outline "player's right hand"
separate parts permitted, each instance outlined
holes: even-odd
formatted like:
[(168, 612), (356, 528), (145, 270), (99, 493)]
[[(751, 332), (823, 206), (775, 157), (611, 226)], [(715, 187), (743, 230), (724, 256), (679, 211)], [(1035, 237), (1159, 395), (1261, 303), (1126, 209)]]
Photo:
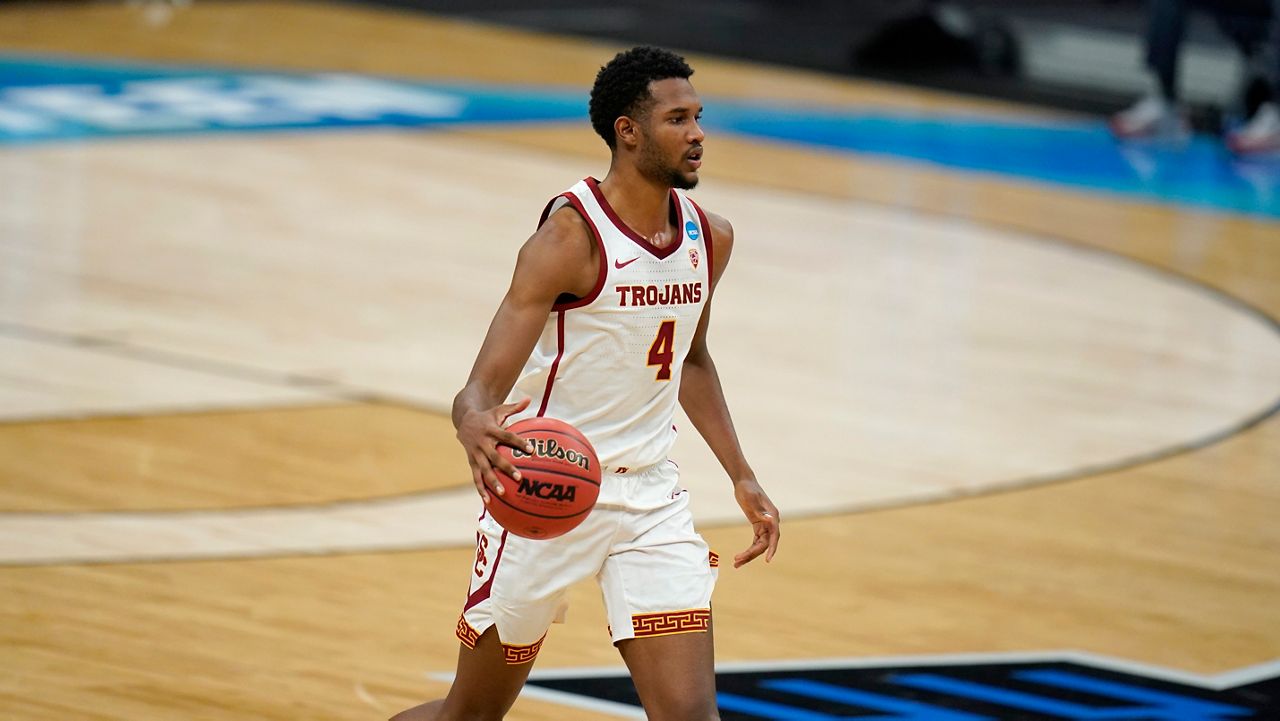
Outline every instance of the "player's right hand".
[(526, 398), (515, 403), (505, 404), (484, 410), (473, 410), (465, 413), (457, 430), (457, 438), (463, 447), (472, 470), (474, 483), (481, 498), (487, 507), (491, 501), (489, 489), (500, 496), (506, 492), (494, 469), (516, 481), (520, 481), (520, 475), (511, 462), (498, 453), (497, 445), (506, 445), (533, 453), (533, 448), (530, 442), (505, 429), (503, 425), (510, 416), (523, 410), (530, 404), (530, 399)]

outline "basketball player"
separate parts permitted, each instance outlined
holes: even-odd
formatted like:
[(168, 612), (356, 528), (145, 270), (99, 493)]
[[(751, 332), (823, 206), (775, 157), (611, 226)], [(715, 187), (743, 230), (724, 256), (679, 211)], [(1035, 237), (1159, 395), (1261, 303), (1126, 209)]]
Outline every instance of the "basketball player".
[(456, 630), (462, 642), (455, 681), (446, 698), (399, 713), (394, 720), (502, 719), (517, 698), (549, 626), (563, 617), (565, 589), (581, 579), (596, 576), (602, 589), (612, 637), (630, 671), (648, 717), (656, 721), (716, 720), (710, 600), (719, 560), (693, 528), (688, 498), (668, 453), (677, 435), (672, 420), (677, 400), (730, 476), (738, 503), (755, 530), (752, 545), (734, 558), (736, 568), (764, 554), (770, 561), (779, 542), (779, 513), (756, 479), (738, 443), (706, 339), (713, 291), (731, 255), (734, 231), (726, 219), (704, 212), (682, 192), (698, 184), (704, 135), (699, 123), (702, 106), (689, 78), (693, 72), (681, 57), (653, 47), (638, 47), (618, 55), (599, 71), (590, 99), (591, 123), (613, 152), (605, 180), (585, 179), (549, 202), (538, 229), (520, 250), (513, 280), (490, 327), (467, 384), (454, 400), (453, 419), (485, 507), (517, 489), (501, 482), (494, 469), (519, 480), (516, 470), (496, 452), (499, 443), (525, 449), (527, 442), (504, 429), (505, 423), (534, 415), (558, 418), (578, 427), (595, 446), (604, 473), (599, 500), (583, 524), (557, 539), (532, 540), (510, 535), (485, 512), (481, 518), (470, 592)]

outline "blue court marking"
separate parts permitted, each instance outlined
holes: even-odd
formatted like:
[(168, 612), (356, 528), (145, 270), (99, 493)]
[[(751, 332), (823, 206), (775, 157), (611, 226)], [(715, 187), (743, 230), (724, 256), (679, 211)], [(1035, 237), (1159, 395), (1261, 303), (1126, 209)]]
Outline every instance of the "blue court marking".
[(1241, 707), (1208, 701), (1156, 690), (1087, 676), (1076, 673), (1046, 669), (1014, 672), (1012, 676), (1016, 679), (1108, 697), (1145, 705), (1160, 712), (1169, 718), (1188, 719), (1205, 719), (1252, 716), (1253, 711)]
[[(370, 127), (419, 128), (459, 124), (586, 120), (586, 93), (581, 89), (416, 82), (347, 74), (249, 72), (215, 68), (158, 66), (47, 56), (0, 54), (0, 145), (77, 141), (124, 136)], [(1027, 119), (992, 120), (958, 116), (893, 113), (868, 108), (794, 107), (706, 99), (705, 127), (710, 133), (725, 132), (839, 152), (902, 160), (1144, 200), (1280, 219), (1280, 159), (1243, 161), (1233, 157), (1216, 138), (1197, 136), (1178, 148), (1116, 144), (1100, 121), (1057, 123)]]
[(801, 678), (762, 681), (759, 685), (765, 688), (876, 711), (887, 712), (893, 715), (858, 716), (859, 721), (992, 721), (991, 717), (946, 709), (928, 704)]
[[(1147, 721), (1230, 721), (1244, 715), (1252, 715), (1251, 711), (1238, 707), (1202, 702), (1191, 698), (1151, 692), (1141, 706), (1099, 708), (1081, 704), (929, 673), (914, 673), (894, 676), (891, 680), (896, 684), (1004, 706), (1073, 721), (1105, 721), (1127, 719)], [(1050, 673), (1050, 683), (1062, 687), (1068, 684), (1091, 685), (1091, 693), (1107, 696), (1112, 688), (1099, 684), (1080, 683), (1089, 680), (1072, 674), (1051, 672), (1026, 672), (1030, 673)], [(1137, 700), (1137, 694), (1130, 693), (1120, 697), (1124, 700)]]
[(720, 710), (742, 713), (758, 716), (767, 719), (786, 719), (790, 721), (840, 721), (843, 717), (813, 711), (725, 692), (717, 692), (717, 704)]
[(1181, 145), (1121, 144), (1113, 138), (1101, 120), (1038, 124), (973, 118), (888, 114), (877, 111), (852, 113), (817, 109), (808, 111), (709, 102), (708, 125), (746, 135), (889, 158), (903, 158), (948, 168), (982, 172), (1179, 204), (1280, 217), (1280, 159), (1243, 161), (1231, 155), (1218, 139), (1197, 135)]

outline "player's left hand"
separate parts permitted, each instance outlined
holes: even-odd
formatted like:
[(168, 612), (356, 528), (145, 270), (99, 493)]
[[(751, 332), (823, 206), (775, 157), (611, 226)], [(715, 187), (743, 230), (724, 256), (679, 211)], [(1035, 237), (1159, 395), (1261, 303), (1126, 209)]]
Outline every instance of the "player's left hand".
[(745, 516), (752, 523), (754, 535), (752, 544), (749, 548), (735, 556), (734, 567), (738, 568), (765, 553), (765, 562), (770, 562), (776, 552), (780, 536), (780, 514), (760, 485), (754, 478), (735, 481), (735, 497)]

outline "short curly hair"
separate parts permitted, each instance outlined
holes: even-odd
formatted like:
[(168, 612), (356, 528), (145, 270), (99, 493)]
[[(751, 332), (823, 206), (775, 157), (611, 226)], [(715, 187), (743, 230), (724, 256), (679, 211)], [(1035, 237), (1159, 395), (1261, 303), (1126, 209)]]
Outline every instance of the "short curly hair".
[(650, 82), (672, 78), (688, 79), (694, 72), (682, 57), (666, 50), (651, 46), (638, 46), (618, 54), (598, 71), (590, 97), (589, 110), (592, 126), (612, 150), (616, 148), (615, 120), (622, 116), (636, 117), (647, 109), (645, 105), (652, 97), (649, 90)]

